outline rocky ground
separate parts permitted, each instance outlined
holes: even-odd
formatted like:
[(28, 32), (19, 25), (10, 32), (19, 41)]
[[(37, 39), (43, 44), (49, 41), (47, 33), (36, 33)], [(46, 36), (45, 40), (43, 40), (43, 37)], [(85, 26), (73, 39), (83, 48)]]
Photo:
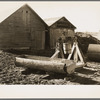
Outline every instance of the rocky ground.
[(100, 63), (92, 62), (87, 62), (87, 66), (86, 66), (81, 69), (77, 71), (72, 75), (66, 75), (50, 73), (43, 71), (36, 70), (23, 68), (24, 67), (19, 67), (15, 65), (15, 57), (16, 55), (9, 53), (0, 51), (0, 84), (5, 84), (9, 85), (13, 84), (17, 85), (15, 84), (20, 84), (25, 85), (25, 84), (42, 85), (75, 85), (80, 84), (89, 85), (93, 84), (95, 85), (100, 84)]

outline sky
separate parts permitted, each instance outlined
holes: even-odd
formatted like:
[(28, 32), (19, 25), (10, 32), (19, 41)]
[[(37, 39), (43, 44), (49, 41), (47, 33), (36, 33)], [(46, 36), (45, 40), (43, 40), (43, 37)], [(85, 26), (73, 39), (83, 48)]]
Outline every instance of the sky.
[(24, 1), (13, 1), (13, 2), (11, 1), (7, 2), (9, 1), (2, 2), (4, 1), (0, 1), (0, 22), (1, 22), (14, 12), (19, 8), (25, 4), (28, 4), (42, 19), (49, 18), (65, 16), (73, 25), (77, 27), (76, 31), (81, 32), (99, 32), (100, 30), (100, 1), (30, 1), (32, 2)]

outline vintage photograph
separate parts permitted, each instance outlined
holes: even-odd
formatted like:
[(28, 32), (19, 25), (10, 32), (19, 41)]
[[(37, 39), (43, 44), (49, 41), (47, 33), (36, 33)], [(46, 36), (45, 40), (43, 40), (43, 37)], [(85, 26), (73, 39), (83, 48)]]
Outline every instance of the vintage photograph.
[(88, 2), (84, 1), (83, 2), (79, 1), (75, 2), (65, 1), (37, 1), (39, 2), (33, 1), (30, 2), (26, 1), (20, 2), (22, 1), (4, 2), (0, 1), (0, 85), (100, 85), (100, 1), (96, 2), (92, 1)]

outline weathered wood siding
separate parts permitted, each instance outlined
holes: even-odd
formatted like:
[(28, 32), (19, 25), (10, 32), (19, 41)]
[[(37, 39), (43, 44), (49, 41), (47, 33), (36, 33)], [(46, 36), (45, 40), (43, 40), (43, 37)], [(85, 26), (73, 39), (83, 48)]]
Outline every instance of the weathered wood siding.
[(56, 41), (57, 41), (59, 37), (63, 35), (62, 33), (65, 32), (66, 37), (74, 37), (75, 33), (74, 35), (74, 28), (72, 27), (71, 26), (68, 21), (66, 21), (63, 17), (62, 19), (58, 21), (50, 27), (49, 31), (50, 33), (50, 46), (53, 50), (54, 49), (56, 45)]
[(45, 47), (45, 26), (44, 24), (37, 15), (37, 14), (33, 12), (35, 11), (31, 11), (33, 10), (31, 9), (27, 5), (22, 7), (6, 19), (0, 24), (0, 48), (15, 48), (32, 47), (34, 49), (44, 49)]

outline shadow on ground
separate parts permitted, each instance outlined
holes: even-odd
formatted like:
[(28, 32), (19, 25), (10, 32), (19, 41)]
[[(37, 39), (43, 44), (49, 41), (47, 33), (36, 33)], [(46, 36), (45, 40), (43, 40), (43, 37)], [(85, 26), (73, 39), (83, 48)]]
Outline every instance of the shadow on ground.
[[(56, 80), (60, 80), (61, 79), (63, 81), (67, 81), (65, 82), (69, 81), (75, 83), (77, 83), (85, 85), (93, 85), (94, 84), (95, 85), (100, 84), (100, 82), (96, 81), (91, 78), (90, 78), (86, 76), (91, 75), (95, 73), (97, 71), (93, 71), (88, 69), (82, 69), (71, 75), (65, 74), (60, 74), (48, 72), (37, 70), (31, 69), (29, 68), (24, 71), (22, 71), (23, 76), (24, 75), (28, 75), (32, 74), (35, 75), (33, 74), (43, 75), (47, 77), (43, 77), (42, 80), (48, 80), (46, 81)], [(76, 74), (79, 73), (81, 74)]]
[(82, 74), (85, 74), (90, 75), (95, 73), (96, 71), (88, 69), (81, 68), (83, 69), (75, 71), (78, 72)]

